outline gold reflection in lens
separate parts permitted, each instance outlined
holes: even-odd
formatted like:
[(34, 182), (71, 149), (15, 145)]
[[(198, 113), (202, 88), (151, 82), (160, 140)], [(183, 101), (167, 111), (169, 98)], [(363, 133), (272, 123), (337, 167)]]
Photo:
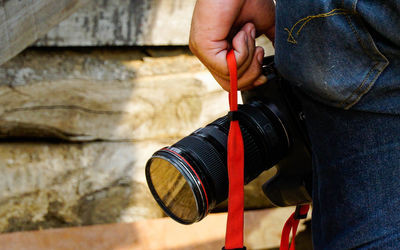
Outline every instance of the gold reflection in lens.
[(172, 164), (165, 160), (160, 158), (153, 158), (150, 168), (150, 177), (155, 190), (165, 206), (172, 213), (177, 217), (187, 222), (195, 222), (198, 214), (196, 202), (194, 195), (187, 181), (184, 177)]

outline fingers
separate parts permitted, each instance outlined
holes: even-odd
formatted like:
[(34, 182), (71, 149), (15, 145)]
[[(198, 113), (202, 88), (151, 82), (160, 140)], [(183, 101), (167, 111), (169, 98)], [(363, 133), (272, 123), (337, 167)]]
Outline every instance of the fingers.
[(261, 70), (262, 62), (264, 54), (264, 50), (260, 47), (255, 47), (255, 39), (256, 33), (255, 26), (251, 23), (246, 23), (239, 32), (234, 38), (232, 42), (233, 48), (235, 51), (235, 56), (237, 61), (238, 73), (238, 89), (241, 90), (247, 89), (249, 87), (260, 86), (258, 85), (264, 84), (267, 80), (265, 76), (261, 75)]
[[(264, 51), (261, 47), (256, 47), (255, 44), (256, 31), (255, 26), (251, 23), (246, 23), (233, 38), (231, 46), (230, 46), (227, 40), (219, 41), (195, 40), (189, 44), (192, 51), (208, 69), (223, 89), (229, 91), (230, 87), (229, 80), (229, 73), (226, 60), (227, 53), (230, 47), (234, 49), (237, 64), (238, 74), (238, 89), (243, 90), (261, 85), (267, 81), (265, 77), (261, 75), (261, 68)], [(201, 44), (195, 43), (195, 41), (201, 41)]]
[[(261, 69), (262, 61), (264, 54), (264, 50), (260, 47), (256, 47), (255, 50), (254, 55), (248, 67), (241, 77), (238, 77), (238, 90), (247, 90), (263, 84), (267, 82), (267, 77), (261, 74)], [(230, 88), (229, 71), (227, 76), (222, 76), (212, 71), (210, 71), (216, 80), (224, 90), (229, 91)]]
[(237, 61), (238, 71), (238, 77), (240, 78), (241, 76), (247, 69), (251, 63), (254, 56), (255, 48), (255, 26), (251, 23), (246, 23), (242, 28), (232, 40), (232, 45), (235, 52), (235, 56)]
[(261, 74), (261, 69), (264, 52), (263, 48), (259, 47), (256, 47), (255, 50), (254, 55), (251, 59), (250, 65), (248, 67), (238, 79), (238, 89), (241, 90), (247, 87), (248, 86), (254, 86), (254, 84), (257, 84), (257, 86), (261, 85), (267, 81), (266, 77)]
[[(267, 78), (261, 74), (261, 68), (262, 60), (264, 55), (264, 51), (260, 46), (255, 48), (254, 56), (248, 68), (238, 80), (238, 90), (247, 90), (263, 84), (267, 82)], [(220, 85), (224, 90), (229, 91), (230, 89), (229, 73), (227, 77), (222, 76), (211, 71), (212, 74), (215, 79)]]

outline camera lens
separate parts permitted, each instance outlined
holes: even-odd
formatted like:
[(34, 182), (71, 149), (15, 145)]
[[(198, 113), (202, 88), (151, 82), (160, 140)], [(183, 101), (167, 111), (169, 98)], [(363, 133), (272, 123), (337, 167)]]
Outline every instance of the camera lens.
[[(230, 122), (227, 115), (216, 120), (205, 127), (197, 130), (190, 135), (182, 139), (173, 145), (162, 149), (153, 154), (146, 166), (146, 176), (149, 188), (158, 203), (170, 217), (183, 224), (190, 224), (202, 219), (218, 204), (226, 199), (228, 195), (227, 150), (227, 140)], [(248, 104), (239, 105), (238, 116), (244, 143), (245, 152), (244, 181), (248, 183), (255, 178), (263, 171), (273, 166), (287, 153), (290, 142), (287, 130), (276, 107), (263, 101), (253, 101)]]
[(184, 224), (189, 224), (199, 220), (200, 215), (207, 211), (208, 202), (205, 194), (205, 190), (200, 178), (189, 163), (178, 153), (168, 148), (164, 148), (156, 152), (148, 162), (146, 169), (146, 177), (151, 191), (156, 200), (166, 213), (172, 218)]

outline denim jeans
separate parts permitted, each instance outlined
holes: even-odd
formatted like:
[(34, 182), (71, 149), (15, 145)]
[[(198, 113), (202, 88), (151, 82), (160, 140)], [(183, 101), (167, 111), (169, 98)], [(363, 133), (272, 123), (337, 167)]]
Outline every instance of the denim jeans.
[(313, 216), (312, 220), (313, 242), (315, 249), (400, 249), (400, 1), (358, 0), (277, 0), (276, 36), (275, 45), (275, 63), (279, 72), (294, 85), (298, 87), (304, 110), (313, 153)]

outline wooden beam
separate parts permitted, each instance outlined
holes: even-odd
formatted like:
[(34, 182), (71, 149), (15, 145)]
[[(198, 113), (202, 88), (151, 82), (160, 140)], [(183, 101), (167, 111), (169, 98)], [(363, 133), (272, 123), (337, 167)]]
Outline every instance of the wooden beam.
[(196, 0), (116, 0), (108, 1), (104, 0), (102, 1), (95, 1), (82, 8), (67, 19), (55, 27), (34, 45), (39, 46), (144, 46), (152, 46), (187, 45), (190, 27), (192, 13)]
[(79, 8), (91, 0), (4, 0), (0, 0), (0, 65), (16, 55), (39, 38), (47, 33), (50, 29), (73, 13)]
[[(137, 221), (132, 223), (121, 223), (57, 229), (0, 234), (0, 246), (5, 249), (25, 250), (23, 249), (38, 250), (46, 249), (63, 250), (73, 249), (82, 250), (90, 249), (101, 250), (115, 249), (136, 250), (187, 249), (197, 250), (202, 249), (220, 249), (224, 244), (226, 221), (226, 213), (211, 214), (198, 223), (190, 225), (182, 225), (169, 218)], [(248, 249), (279, 249), (281, 230), (286, 220), (294, 210), (293, 207), (278, 208), (245, 212), (244, 216), (245, 244)], [(296, 249), (312, 249), (311, 242), (310, 227), (301, 223), (299, 227), (299, 233), (296, 238)]]

